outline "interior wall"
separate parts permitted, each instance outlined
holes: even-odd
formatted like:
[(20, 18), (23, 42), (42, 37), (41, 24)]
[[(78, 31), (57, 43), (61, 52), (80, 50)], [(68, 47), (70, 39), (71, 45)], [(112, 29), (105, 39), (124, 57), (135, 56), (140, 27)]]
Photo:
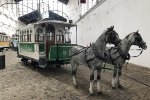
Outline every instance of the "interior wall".
[(150, 51), (150, 44), (149, 40), (150, 34), (150, 27), (149, 29), (150, 23), (149, 19), (150, 17), (150, 10), (149, 12), (150, 6), (150, 0), (143, 0), (145, 1), (139, 0), (114, 0), (116, 1), (109, 0), (105, 0), (105, 2), (97, 7), (92, 11), (87, 14), (80, 20), (79, 20), (81, 12), (80, 5), (77, 4), (78, 2), (78, 0), (70, 0), (68, 4), (68, 8), (72, 9), (77, 5), (77, 7), (75, 7), (79, 10), (73, 10), (70, 14), (70, 16), (73, 20), (75, 23), (78, 19), (79, 21), (78, 23), (77, 21), (78, 31), (78, 44), (85, 46), (89, 45), (91, 41), (92, 42), (95, 42), (98, 37), (99, 36), (100, 36), (103, 31), (104, 30), (112, 25), (116, 26), (115, 27), (114, 29), (118, 32), (119, 36), (123, 39), (126, 35), (132, 32), (139, 30), (139, 32), (143, 38), (143, 39), (147, 44), (148, 48), (142, 54), (142, 55), (136, 58), (132, 58), (130, 62), (141, 65), (145, 66), (150, 67), (150, 61), (149, 63), (150, 55), (149, 57)]

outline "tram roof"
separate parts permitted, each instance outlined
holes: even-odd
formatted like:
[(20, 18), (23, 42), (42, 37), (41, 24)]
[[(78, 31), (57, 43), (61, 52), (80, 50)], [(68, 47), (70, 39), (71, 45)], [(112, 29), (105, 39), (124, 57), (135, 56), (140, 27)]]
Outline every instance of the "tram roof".
[(0, 32), (0, 34), (5, 35), (7, 34), (4, 32)]
[(53, 20), (43, 20), (45, 21), (40, 21), (36, 23), (34, 23), (34, 25), (43, 24), (48, 24), (57, 25), (57, 24), (61, 25), (65, 27), (73, 27), (77, 25), (75, 24), (73, 24), (61, 21)]

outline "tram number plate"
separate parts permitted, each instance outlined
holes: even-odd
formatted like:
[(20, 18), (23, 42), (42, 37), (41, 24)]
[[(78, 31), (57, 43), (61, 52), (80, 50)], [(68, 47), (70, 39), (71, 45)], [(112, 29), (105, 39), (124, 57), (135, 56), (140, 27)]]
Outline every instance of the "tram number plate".
[(66, 51), (63, 51), (63, 55), (66, 55), (67, 54)]

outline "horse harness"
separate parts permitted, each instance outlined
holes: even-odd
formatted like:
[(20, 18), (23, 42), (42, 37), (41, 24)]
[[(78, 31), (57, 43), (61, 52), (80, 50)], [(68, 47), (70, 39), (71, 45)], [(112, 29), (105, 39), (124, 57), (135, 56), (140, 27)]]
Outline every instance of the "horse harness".
[[(112, 47), (110, 50), (109, 48), (109, 57), (113, 65), (114, 63), (114, 61), (118, 59), (120, 57), (126, 60), (130, 60), (130, 54), (128, 52), (127, 54), (123, 53), (124, 52), (120, 49), (122, 48), (116, 48)], [(120, 53), (119, 54), (116, 58), (112, 58), (111, 55), (111, 50), (113, 50), (113, 48), (116, 49), (118, 50), (112, 54)]]
[(104, 56), (101, 56), (98, 51), (97, 49), (92, 47), (93, 54), (96, 55), (90, 59), (87, 60), (87, 55), (86, 54), (88, 53), (86, 53), (88, 49), (89, 48), (85, 49), (85, 58), (87, 65), (88, 63), (89, 69), (90, 67), (89, 62), (93, 60), (95, 58), (99, 58), (97, 59), (101, 60), (105, 62), (103, 69), (105, 69), (106, 61), (108, 58), (110, 60), (113, 65), (114, 63), (114, 61), (118, 59), (120, 57), (121, 57), (126, 60), (130, 60), (130, 54), (128, 53), (127, 55), (123, 53), (123, 51), (119, 48), (114, 48), (117, 49), (116, 53), (115, 51), (114, 54), (119, 53), (119, 54), (116, 58), (112, 58), (111, 53), (111, 52), (113, 49), (113, 48), (109, 49), (109, 54), (106, 54), (104, 51)]
[(95, 56), (89, 59), (87, 59), (87, 51), (90, 47), (86, 49), (85, 50), (85, 60), (89, 68), (91, 67), (89, 64), (90, 61), (94, 60), (94, 58), (99, 58), (97, 59), (101, 60), (105, 62), (107, 60), (107, 56), (104, 52), (104, 56), (101, 56), (96, 48), (94, 48), (91, 46), (92, 51), (94, 55)]

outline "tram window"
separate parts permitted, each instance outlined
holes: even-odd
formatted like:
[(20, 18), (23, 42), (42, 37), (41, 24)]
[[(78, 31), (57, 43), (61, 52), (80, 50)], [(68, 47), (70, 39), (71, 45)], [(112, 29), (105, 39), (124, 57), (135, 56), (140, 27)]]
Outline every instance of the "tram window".
[(20, 31), (20, 41), (23, 42), (23, 31)]
[(71, 43), (71, 41), (70, 32), (65, 32), (65, 43)]
[(56, 42), (59, 43), (63, 43), (64, 41), (64, 36), (62, 31), (60, 30), (58, 30), (56, 37)]
[(43, 29), (39, 28), (36, 30), (35, 38), (35, 42), (44, 42), (44, 36)]
[(22, 31), (22, 43), (24, 40), (24, 31)]
[(50, 40), (53, 41), (53, 34), (54, 33), (50, 32)]
[(29, 42), (29, 30), (27, 28), (27, 35), (26, 33), (27, 38), (27, 42)]
[(3, 36), (3, 42), (5, 42), (5, 36)]
[(27, 42), (31, 42), (31, 34), (29, 30), (30, 29), (27, 29), (26, 34), (27, 39), (26, 40)]
[(31, 42), (32, 33), (32, 29), (30, 29), (29, 41)]
[(22, 34), (20, 30), (20, 42), (22, 42)]
[(22, 43), (24, 40), (24, 31), (22, 31)]
[(38, 34), (35, 34), (35, 42), (38, 42)]
[(4, 42), (8, 41), (7, 40), (7, 36), (4, 36)]
[(24, 34), (25, 40), (23, 41), (27, 42), (27, 31), (26, 29)]
[(52, 32), (48, 32), (47, 34), (47, 38), (46, 36), (47, 40), (52, 41), (53, 41), (53, 33)]
[(25, 31), (23, 29), (22, 33), (23, 37), (23, 41), (22, 42), (26, 41), (25, 40)]
[(23, 41), (23, 31), (21, 31), (22, 43)]
[(32, 29), (30, 29), (30, 33), (32, 34)]
[(24, 40), (24, 31), (22, 31), (22, 43)]

